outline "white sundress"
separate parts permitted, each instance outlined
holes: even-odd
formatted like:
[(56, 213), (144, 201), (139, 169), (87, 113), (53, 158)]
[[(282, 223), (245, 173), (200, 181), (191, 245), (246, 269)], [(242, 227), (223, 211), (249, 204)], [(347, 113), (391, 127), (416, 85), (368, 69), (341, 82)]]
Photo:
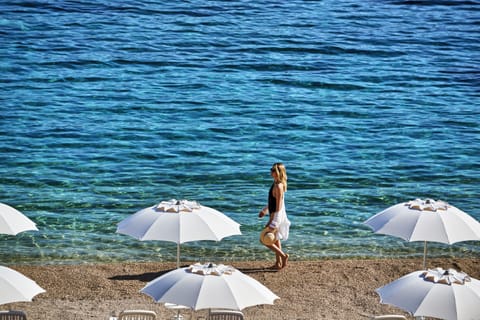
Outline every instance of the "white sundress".
[(284, 199), (282, 203), (282, 208), (281, 210), (274, 213), (274, 217), (272, 221), (269, 225), (269, 227), (273, 228), (277, 228), (277, 232), (281, 240), (287, 240), (289, 236), (289, 230), (291, 223), (288, 218), (286, 213)]

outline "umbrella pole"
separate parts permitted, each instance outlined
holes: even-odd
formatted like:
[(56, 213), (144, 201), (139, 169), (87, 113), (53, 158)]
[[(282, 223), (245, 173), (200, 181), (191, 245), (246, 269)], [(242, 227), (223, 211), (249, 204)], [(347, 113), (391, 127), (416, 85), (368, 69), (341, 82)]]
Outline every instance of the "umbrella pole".
[(180, 252), (180, 243), (177, 243), (177, 270), (180, 266), (178, 265), (180, 264), (179, 260)]
[(427, 241), (424, 241), (424, 249), (423, 264), (423, 269), (426, 270), (426, 261), (427, 245)]

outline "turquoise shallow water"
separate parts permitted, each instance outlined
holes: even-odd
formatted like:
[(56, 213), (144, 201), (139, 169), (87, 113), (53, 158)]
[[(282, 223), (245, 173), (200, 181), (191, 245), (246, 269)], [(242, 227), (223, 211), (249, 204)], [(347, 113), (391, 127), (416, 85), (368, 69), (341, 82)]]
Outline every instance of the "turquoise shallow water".
[[(480, 68), (480, 2), (476, 1), (203, 1), (168, 2), (158, 1), (6, 1), (0, 3), (0, 201), (16, 207), (37, 223), (40, 232), (26, 232), (15, 237), (0, 235), (1, 263), (65, 263), (175, 260), (175, 244), (163, 242), (141, 242), (115, 233), (117, 223), (138, 210), (171, 198), (195, 200), (221, 211), (240, 223), (243, 234), (220, 241), (183, 244), (181, 258), (219, 260), (271, 258), (271, 254), (257, 243), (257, 235), (262, 225), (255, 216), (265, 202), (270, 181), (269, 167), (278, 160), (287, 165), (289, 180), (286, 208), (292, 222), (291, 237), (284, 245), (294, 258), (421, 256), (422, 245), (372, 233), (362, 222), (374, 214), (394, 204), (419, 197), (445, 200), (480, 220), (479, 192), (480, 172)], [(469, 242), (452, 245), (430, 244), (429, 256), (455, 255), (480, 257), (479, 243)]]

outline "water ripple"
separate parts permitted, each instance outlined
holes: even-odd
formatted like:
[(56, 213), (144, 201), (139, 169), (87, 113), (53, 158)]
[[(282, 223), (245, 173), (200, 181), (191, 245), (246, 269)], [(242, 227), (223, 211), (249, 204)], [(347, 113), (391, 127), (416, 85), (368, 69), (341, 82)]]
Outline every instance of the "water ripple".
[[(374, 234), (361, 222), (390, 205), (420, 197), (446, 200), (479, 219), (478, 201), (480, 134), (478, 103), (479, 95), (479, 1), (337, 1), (171, 2), (125, 0), (117, 3), (90, 0), (50, 2), (5, 0), (0, 5), (0, 184), (1, 202), (15, 206), (38, 224), (40, 231), (0, 237), (5, 246), (1, 253), (4, 263), (38, 263), (135, 260), (175, 260), (176, 248), (173, 244), (140, 242), (114, 233), (118, 222), (140, 209), (170, 198), (193, 199), (222, 211), (242, 224), (243, 236), (228, 238), (218, 244), (199, 242), (184, 245), (185, 259), (198, 259), (199, 254), (216, 259), (269, 259), (271, 254), (257, 243), (257, 235), (264, 221), (257, 220), (258, 209), (264, 205), (271, 180), (268, 169), (274, 161), (286, 162), (289, 174), (287, 209), (293, 223), (291, 237), (284, 245), (297, 258), (421, 255), (421, 247), (397, 239)], [(430, 255), (480, 255), (475, 243), (461, 243), (454, 246), (432, 245)]]

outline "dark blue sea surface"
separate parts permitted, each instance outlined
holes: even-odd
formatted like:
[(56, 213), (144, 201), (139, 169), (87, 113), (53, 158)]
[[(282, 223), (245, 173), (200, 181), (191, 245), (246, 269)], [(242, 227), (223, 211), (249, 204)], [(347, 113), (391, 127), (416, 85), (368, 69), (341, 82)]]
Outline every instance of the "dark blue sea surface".
[[(480, 1), (332, 1), (211, 1), (3, 0), (0, 4), (0, 202), (14, 206), (38, 224), (39, 232), (25, 232), (16, 236), (0, 235), (0, 262), (5, 263), (70, 263), (132, 261), (175, 261), (176, 244), (157, 241), (143, 242), (115, 233), (117, 223), (141, 209), (172, 198), (194, 200), (218, 210), (240, 223), (243, 235), (230, 237), (218, 242), (204, 241), (182, 244), (182, 260), (247, 260), (273, 259), (273, 255), (256, 240), (264, 222), (255, 217), (266, 202), (271, 179), (268, 169), (277, 160), (286, 164), (289, 179), (285, 205), (292, 223), (290, 238), (282, 244), (293, 259), (422, 256), (422, 243), (409, 243), (395, 237), (376, 235), (362, 223), (374, 214), (394, 204), (418, 198), (442, 199), (480, 220)], [(466, 242), (453, 245), (429, 243), (429, 256), (480, 257), (480, 242)]]

